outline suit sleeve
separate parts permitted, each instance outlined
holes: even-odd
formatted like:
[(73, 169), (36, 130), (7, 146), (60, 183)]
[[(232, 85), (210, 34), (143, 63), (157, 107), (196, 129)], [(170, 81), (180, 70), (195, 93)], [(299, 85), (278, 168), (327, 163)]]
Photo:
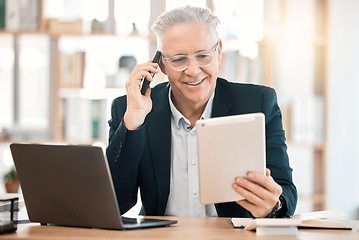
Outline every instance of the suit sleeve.
[(283, 191), (282, 196), (285, 201), (284, 208), (278, 217), (290, 216), (294, 214), (295, 209), (297, 202), (297, 191), (292, 179), (292, 170), (289, 164), (289, 159), (287, 153), (287, 147), (285, 143), (285, 133), (282, 126), (282, 117), (280, 109), (277, 102), (277, 96), (273, 88), (267, 88), (263, 94), (263, 110), (266, 118), (265, 122), (266, 134), (266, 153), (267, 167), (271, 170), (271, 174), (274, 180), (282, 187)]
[(112, 103), (111, 112), (111, 118), (108, 122), (110, 127), (109, 134), (109, 144), (106, 150), (106, 153), (110, 169), (115, 190), (121, 214), (123, 214), (135, 205), (137, 201), (138, 186), (138, 182), (137, 180), (140, 157), (142, 153), (145, 139), (145, 125), (140, 128), (140, 129), (133, 131), (128, 130), (123, 123), (123, 118), (126, 108), (126, 102), (124, 97), (115, 99)]

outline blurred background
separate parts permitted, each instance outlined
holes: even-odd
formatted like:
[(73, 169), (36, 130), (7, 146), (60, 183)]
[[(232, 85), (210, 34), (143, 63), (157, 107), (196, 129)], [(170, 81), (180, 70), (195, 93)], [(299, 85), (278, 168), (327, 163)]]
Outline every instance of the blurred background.
[[(359, 46), (359, 1), (355, 0), (192, 0), (39, 0), (0, 0), (0, 194), (6, 192), (5, 183), (13, 164), (9, 146), (11, 142), (90, 144), (106, 147), (111, 103), (114, 98), (126, 94), (125, 83), (133, 67), (151, 59), (156, 49), (156, 39), (149, 27), (162, 12), (183, 5), (207, 6), (220, 18), (221, 24), (219, 28), (220, 37), (223, 41), (224, 55), (220, 68), (220, 76), (232, 81), (267, 85), (276, 89), (281, 109), (294, 181), (298, 189), (299, 199), (296, 213), (337, 208), (347, 214), (347, 219), (359, 219)], [(153, 85), (167, 80), (163, 74), (157, 74)], [(135, 208), (132, 214), (138, 214)]]

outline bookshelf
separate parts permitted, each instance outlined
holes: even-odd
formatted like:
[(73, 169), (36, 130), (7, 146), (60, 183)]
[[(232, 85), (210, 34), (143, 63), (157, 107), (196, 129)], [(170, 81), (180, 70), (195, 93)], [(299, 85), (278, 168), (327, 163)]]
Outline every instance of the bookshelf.
[[(0, 123), (0, 129), (3, 129), (0, 135), (0, 141), (61, 142), (88, 144), (98, 141), (107, 144), (107, 121), (109, 117), (110, 104), (115, 97), (125, 94), (125, 82), (130, 73), (131, 66), (120, 66), (127, 63), (121, 57), (129, 57), (142, 63), (148, 59), (151, 42), (147, 29), (138, 28), (135, 33), (134, 26), (130, 22), (131, 32), (122, 31), (126, 26), (121, 29), (116, 28), (115, 10), (114, 5), (120, 6), (123, 14), (125, 1), (97, 1), (97, 4), (106, 5), (106, 18), (96, 22), (96, 29), (93, 21), (88, 19), (80, 20), (66, 16), (67, 12), (75, 12), (80, 17), (82, 8), (88, 8), (80, 1), (61, 3), (49, 0), (28, 0), (17, 6), (8, 0), (0, 0), (7, 5), (3, 18), (8, 22), (6, 11), (10, 10), (16, 12), (19, 19), (26, 6), (30, 5), (37, 20), (31, 28), (20, 24), (13, 26), (4, 24), (0, 32), (0, 38), (6, 36), (9, 50), (13, 51), (14, 62), (8, 70), (8, 92), (12, 93), (7, 98), (9, 105), (13, 107), (14, 111), (9, 110), (6, 114), (8, 118)], [(37, 70), (46, 77), (46, 85), (41, 94), (34, 94), (34, 99), (41, 98), (42, 105), (36, 107), (43, 109), (42, 116), (43, 126), (35, 127), (24, 124), (24, 119), (21, 109), (35, 109), (36, 106), (28, 104), (22, 96), (23, 80), (31, 78), (21, 76), (24, 71), (21, 64), (23, 58), (22, 53), (27, 49), (20, 43), (31, 37), (43, 39), (43, 47), (41, 55), (48, 57), (42, 60), (48, 63), (45, 69)], [(63, 14), (55, 18), (45, 11), (51, 4), (55, 4)], [(66, 4), (76, 8), (66, 12)], [(72, 115), (76, 115), (81, 112), (79, 121)], [(106, 134), (89, 133), (95, 130)], [(136, 6), (130, 4), (130, 8)], [(141, 21), (140, 26), (145, 25)], [(31, 132), (31, 128), (36, 129)], [(76, 108), (81, 110), (77, 112)]]
[[(0, 134), (0, 141), (62, 142), (86, 144), (91, 144), (98, 141), (107, 144), (107, 125), (106, 121), (109, 117), (109, 107), (113, 98), (125, 94), (123, 86), (128, 70), (116, 68), (121, 56), (134, 56), (138, 62), (145, 62), (151, 57), (156, 48), (155, 36), (149, 34), (148, 27), (166, 8), (166, 0), (143, 1), (147, 22), (139, 22), (138, 26), (147, 26), (145, 30), (139, 30), (137, 35), (131, 35), (131, 28), (119, 31), (114, 24), (114, 5), (124, 1), (108, 0), (108, 19), (103, 20), (106, 26), (103, 31), (91, 31), (91, 22), (83, 23), (81, 31), (78, 22), (74, 20), (72, 25), (62, 25), (59, 19), (51, 20), (52, 27), (49, 28), (49, 17), (44, 15), (47, 0), (38, 0), (38, 20), (36, 29), (0, 29), (0, 41), (5, 42), (10, 49), (14, 49), (14, 65), (7, 67), (8, 91), (14, 93), (7, 103), (15, 108), (14, 113), (10, 108), (7, 112), (8, 118), (0, 121), (0, 127), (9, 125), (10, 139), (7, 132)], [(324, 210), (326, 206), (326, 118), (327, 98), (326, 94), (327, 24), (328, 0), (299, 1), (279, 0), (245, 2), (243, 6), (226, 6), (219, 0), (201, 1), (211, 8), (220, 18), (225, 26), (221, 33), (224, 47), (224, 57), (221, 66), (221, 75), (232, 81), (255, 83), (274, 87), (277, 91), (279, 103), (283, 113), (283, 121), (287, 139), (290, 162), (294, 170), (293, 175), (299, 192), (298, 212)], [(48, 57), (48, 66), (42, 70), (48, 79), (46, 110), (43, 114), (46, 121), (45, 127), (34, 129), (32, 134), (22, 134), (30, 130), (25, 127), (16, 128), (21, 119), (19, 111), (20, 97), (19, 89), (23, 76), (20, 61), (21, 39), (34, 36), (40, 38), (49, 46), (42, 55)], [(250, 8), (259, 4), (253, 16), (248, 15), (248, 23), (254, 22), (253, 29), (260, 28), (261, 32), (251, 33), (251, 39), (246, 39), (246, 35), (241, 35), (241, 30), (224, 24), (239, 20), (226, 18), (235, 17), (234, 10)], [(85, 65), (90, 68), (90, 76), (96, 76), (94, 69), (100, 71), (98, 66), (106, 66), (102, 75), (91, 82), (86, 76), (82, 61), (87, 61)], [(96, 55), (100, 59), (112, 59), (108, 62), (104, 61), (93, 67), (88, 59), (96, 59)], [(155, 76), (160, 81), (164, 81), (164, 76), (159, 74)], [(77, 65), (76, 70), (70, 73), (67, 69)], [(97, 128), (97, 134), (87, 130)], [(98, 113), (93, 119), (93, 112)], [(108, 55), (102, 55), (105, 51)]]

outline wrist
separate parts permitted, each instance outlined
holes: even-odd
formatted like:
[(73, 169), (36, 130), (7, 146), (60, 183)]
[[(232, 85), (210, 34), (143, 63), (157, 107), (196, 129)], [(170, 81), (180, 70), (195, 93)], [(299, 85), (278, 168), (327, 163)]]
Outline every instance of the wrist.
[(144, 117), (140, 114), (136, 114), (129, 112), (126, 111), (125, 115), (124, 116), (123, 123), (128, 130), (135, 130), (139, 128), (143, 125), (145, 117)]
[(278, 201), (274, 207), (273, 207), (271, 211), (268, 215), (267, 218), (274, 218), (279, 216), (285, 204), (285, 201), (283, 197), (281, 196), (280, 196)]

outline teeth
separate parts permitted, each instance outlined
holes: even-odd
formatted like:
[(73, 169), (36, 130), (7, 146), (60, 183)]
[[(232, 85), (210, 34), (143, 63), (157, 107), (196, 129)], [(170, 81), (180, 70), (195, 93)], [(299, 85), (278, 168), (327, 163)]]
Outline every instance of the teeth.
[(200, 81), (193, 83), (186, 83), (189, 85), (197, 85), (203, 81), (201, 79)]

